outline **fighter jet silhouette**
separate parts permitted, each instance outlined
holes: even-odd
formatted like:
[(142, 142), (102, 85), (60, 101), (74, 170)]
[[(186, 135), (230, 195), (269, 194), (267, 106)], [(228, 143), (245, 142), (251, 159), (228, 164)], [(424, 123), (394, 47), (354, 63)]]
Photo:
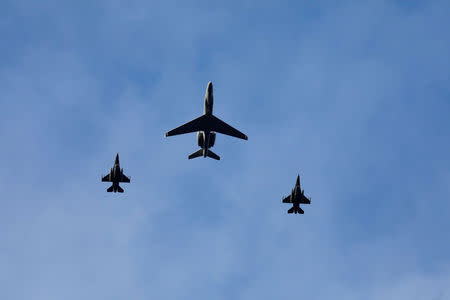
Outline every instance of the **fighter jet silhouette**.
[(304, 194), (304, 190), (301, 190), (300, 183), (300, 178), (298, 174), (294, 189), (292, 189), (291, 194), (283, 199), (282, 202), (285, 203), (292, 203), (293, 207), (288, 210), (289, 215), (290, 214), (295, 213), (304, 214), (304, 211), (300, 208), (300, 204), (309, 204), (311, 203), (311, 199), (306, 197)]
[(123, 169), (120, 168), (119, 157), (117, 153), (115, 160), (114, 166), (115, 167), (111, 168), (110, 173), (102, 178), (102, 182), (112, 182), (112, 186), (107, 189), (107, 192), (117, 192), (122, 193), (125, 191), (118, 184), (122, 182), (127, 183), (131, 182), (129, 178), (123, 174)]

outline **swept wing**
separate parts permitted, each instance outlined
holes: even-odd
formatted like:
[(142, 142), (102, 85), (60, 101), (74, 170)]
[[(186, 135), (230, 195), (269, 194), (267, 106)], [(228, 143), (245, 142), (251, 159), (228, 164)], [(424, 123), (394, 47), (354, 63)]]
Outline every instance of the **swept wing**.
[(129, 183), (130, 181), (130, 180), (126, 175), (122, 174), (122, 176), (120, 182)]
[(284, 203), (292, 203), (291, 196), (290, 195), (286, 197), (281, 201)]
[(311, 203), (311, 199), (307, 198), (306, 196), (302, 194), (300, 199), (300, 203), (305, 204), (309, 204)]
[(216, 117), (212, 115), (203, 115), (176, 128), (166, 133), (166, 137), (171, 136), (188, 133), (200, 131), (209, 131), (218, 132), (227, 135), (246, 140), (249, 138), (244, 134)]

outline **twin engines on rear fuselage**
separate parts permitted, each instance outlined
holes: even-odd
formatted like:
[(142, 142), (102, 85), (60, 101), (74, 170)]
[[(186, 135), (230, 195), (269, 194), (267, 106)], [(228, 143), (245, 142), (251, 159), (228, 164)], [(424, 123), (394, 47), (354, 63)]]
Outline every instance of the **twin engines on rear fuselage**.
[(206, 141), (204, 132), (197, 132), (197, 138), (198, 146), (202, 148), (208, 148), (213, 147), (215, 143), (216, 133), (214, 132), (209, 133), (209, 138), (208, 145), (204, 145)]

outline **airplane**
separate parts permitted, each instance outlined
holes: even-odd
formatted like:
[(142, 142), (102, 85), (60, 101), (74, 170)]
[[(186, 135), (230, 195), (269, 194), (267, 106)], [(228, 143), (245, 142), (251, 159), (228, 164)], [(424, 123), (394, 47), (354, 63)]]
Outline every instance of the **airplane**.
[(311, 202), (311, 198), (307, 198), (304, 194), (304, 190), (301, 190), (300, 182), (300, 178), (298, 174), (294, 189), (292, 189), (291, 194), (283, 199), (282, 202), (285, 203), (292, 203), (293, 207), (288, 210), (289, 215), (290, 214), (295, 213), (304, 214), (304, 211), (300, 208), (300, 204), (310, 204)]
[(166, 137), (193, 132), (197, 132), (197, 144), (201, 149), (189, 155), (187, 159), (192, 159), (200, 156), (213, 158), (220, 161), (220, 157), (209, 149), (215, 145), (216, 132), (242, 139), (248, 140), (248, 137), (243, 133), (232, 127), (213, 115), (213, 86), (211, 80), (207, 86), (205, 96), (204, 109), (204, 113), (203, 115), (172, 130), (171, 130), (165, 134)]
[(122, 182), (126, 183), (130, 183), (130, 178), (129, 178), (123, 174), (123, 169), (120, 168), (119, 157), (117, 153), (115, 160), (114, 166), (115, 167), (111, 168), (110, 173), (102, 178), (102, 182), (112, 182), (112, 186), (107, 189), (107, 192), (117, 192), (122, 193), (125, 191), (118, 184)]

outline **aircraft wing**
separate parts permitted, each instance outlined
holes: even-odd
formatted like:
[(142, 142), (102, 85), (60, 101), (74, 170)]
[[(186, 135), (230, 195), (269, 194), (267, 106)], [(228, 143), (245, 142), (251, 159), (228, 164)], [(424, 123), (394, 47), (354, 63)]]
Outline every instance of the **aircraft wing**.
[(210, 129), (212, 131), (218, 132), (220, 133), (238, 138), (245, 139), (243, 140), (248, 140), (248, 137), (244, 134), (226, 123), (223, 121), (212, 115), (211, 114)]
[(284, 203), (292, 203), (290, 194), (289, 196), (285, 197), (282, 201)]
[(206, 124), (206, 120), (205, 115), (203, 115), (199, 117), (180, 126), (166, 133), (166, 137), (171, 136), (182, 134), (183, 134), (205, 130)]
[(305, 196), (303, 194), (300, 200), (300, 203), (305, 204), (310, 204), (311, 202), (311, 200)]
[(203, 115), (176, 128), (166, 133), (166, 137), (171, 136), (188, 133), (200, 131), (212, 131), (239, 138), (246, 140), (249, 138), (244, 134), (221, 120), (216, 117), (212, 115)]
[(129, 183), (130, 181), (130, 180), (126, 175), (122, 174), (122, 177), (120, 182)]
[(102, 178), (102, 182), (110, 182), (111, 181), (110, 178), (110, 174), (107, 175)]

